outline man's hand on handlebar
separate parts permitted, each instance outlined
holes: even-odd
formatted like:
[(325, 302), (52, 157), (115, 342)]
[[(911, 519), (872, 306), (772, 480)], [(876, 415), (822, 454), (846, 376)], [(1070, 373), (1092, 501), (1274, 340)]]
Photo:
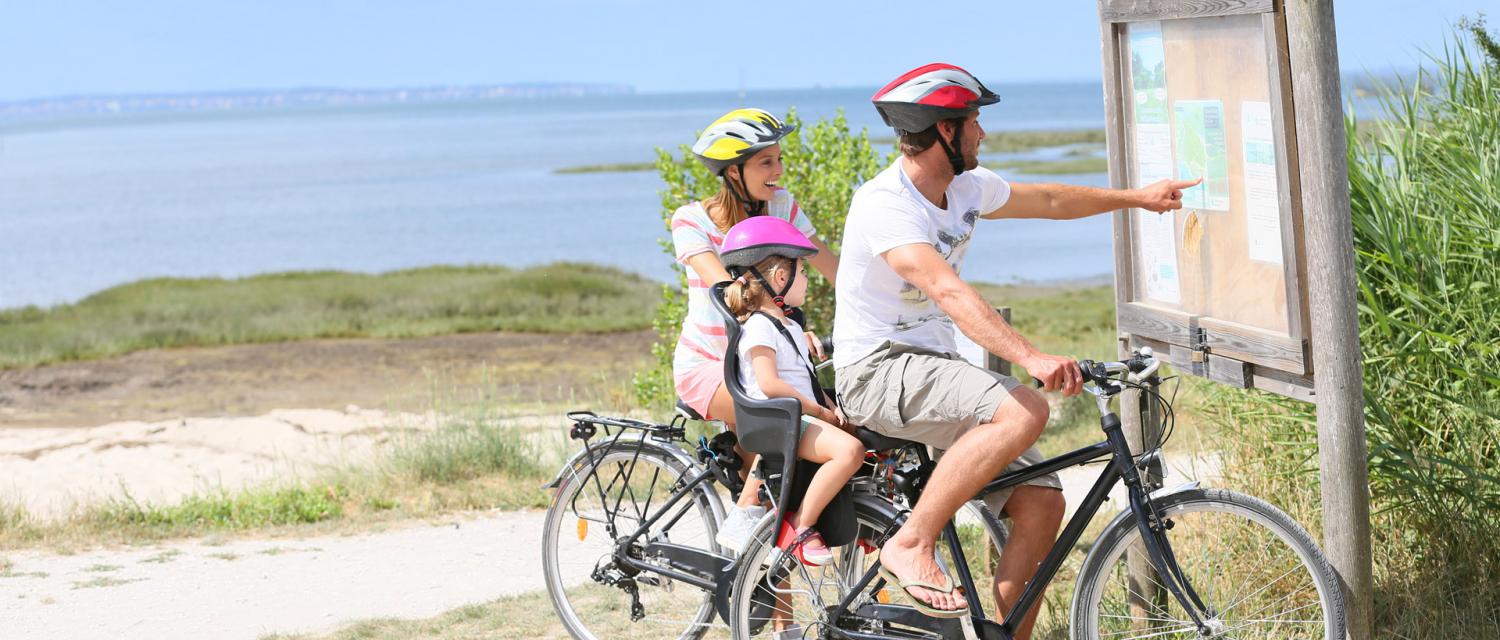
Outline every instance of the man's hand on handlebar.
[(1048, 391), (1061, 391), (1064, 396), (1073, 396), (1082, 390), (1082, 375), (1075, 360), (1067, 357), (1040, 353), (1027, 361), (1019, 364)]

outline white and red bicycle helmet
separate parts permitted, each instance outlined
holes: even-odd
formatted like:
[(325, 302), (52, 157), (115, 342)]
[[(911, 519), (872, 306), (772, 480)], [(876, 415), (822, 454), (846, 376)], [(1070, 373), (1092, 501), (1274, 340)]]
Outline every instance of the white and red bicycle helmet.
[[(941, 63), (930, 63), (907, 72), (876, 92), (872, 100), (885, 123), (900, 133), (918, 133), (933, 127), (940, 120), (959, 118), (980, 107), (998, 102), (1000, 98), (987, 88), (974, 76), (958, 66)], [(952, 146), (939, 135), (938, 141), (947, 153), (956, 175), (962, 173), (965, 167), (960, 150), (959, 133), (955, 133)]]

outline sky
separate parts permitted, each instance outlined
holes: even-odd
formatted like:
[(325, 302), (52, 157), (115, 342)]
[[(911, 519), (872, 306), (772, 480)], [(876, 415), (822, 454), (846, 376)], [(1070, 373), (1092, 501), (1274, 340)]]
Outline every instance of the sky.
[[(993, 86), (1011, 82), (1099, 79), (1098, 7), (1094, 0), (1000, 0), (948, 3), (874, 0), (731, 3), (706, 0), (435, 0), (404, 2), (381, 0), (257, 0), (252, 2), (152, 0), (109, 2), (0, 0), (0, 101), (94, 94), (181, 93), (308, 87), (366, 88), (542, 82), (622, 83), (645, 92), (881, 85), (905, 70), (933, 60), (963, 65)], [(1422, 49), (1440, 49), (1455, 20), (1485, 10), (1500, 22), (1500, 0), (1338, 0), (1335, 6), (1341, 65), (1347, 71), (1412, 68)]]

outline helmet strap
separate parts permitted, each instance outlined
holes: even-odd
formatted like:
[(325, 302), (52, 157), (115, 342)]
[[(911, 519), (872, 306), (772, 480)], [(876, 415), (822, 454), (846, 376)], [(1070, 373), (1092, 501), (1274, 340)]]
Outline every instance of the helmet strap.
[(742, 205), (746, 209), (747, 216), (752, 217), (764, 214), (765, 202), (751, 199), (744, 178), (744, 164), (736, 165), (739, 169), (740, 176), (739, 180), (740, 184), (738, 189), (730, 176), (726, 167), (723, 177), (727, 188)]
[[(952, 146), (942, 137), (940, 128), (936, 131), (937, 135), (937, 140), (945, 152), (952, 168), (955, 177), (963, 173), (966, 169), (966, 163), (959, 150), (962, 146), (961, 142), (962, 124), (955, 128)], [(937, 127), (936, 123), (933, 127)]]
[(749, 273), (753, 275), (762, 285), (768, 292), (772, 292), (773, 296), (772, 300), (775, 305), (784, 312), (788, 311), (788, 307), (785, 303), (784, 298), (791, 289), (796, 278), (797, 269), (795, 263), (790, 273), (788, 280), (785, 286), (778, 292), (755, 266), (748, 267)]

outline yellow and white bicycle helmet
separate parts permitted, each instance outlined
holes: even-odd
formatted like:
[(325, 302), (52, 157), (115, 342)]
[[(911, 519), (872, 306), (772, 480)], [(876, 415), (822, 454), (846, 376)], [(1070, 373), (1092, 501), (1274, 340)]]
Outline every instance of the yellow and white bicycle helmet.
[(757, 152), (778, 142), (796, 129), (795, 125), (789, 125), (765, 110), (753, 108), (745, 108), (732, 111), (719, 118), (707, 127), (692, 147), (692, 151), (714, 174), (722, 176), (728, 167), (741, 163)]

